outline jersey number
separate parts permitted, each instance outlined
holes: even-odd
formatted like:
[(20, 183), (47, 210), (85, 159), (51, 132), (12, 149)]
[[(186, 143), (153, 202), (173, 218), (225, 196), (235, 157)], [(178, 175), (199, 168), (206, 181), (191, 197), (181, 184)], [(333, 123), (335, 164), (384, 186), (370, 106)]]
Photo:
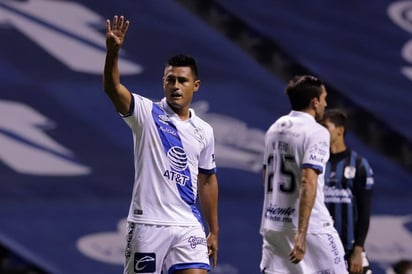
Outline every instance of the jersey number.
[[(281, 163), (280, 171), (286, 180), (286, 181), (279, 183), (279, 191), (286, 193), (293, 193), (296, 188), (296, 178), (298, 177), (296, 164), (293, 156), (289, 155), (281, 155), (281, 160), (280, 165)], [(273, 189), (273, 176), (274, 178), (273, 169), (273, 156), (268, 157), (268, 169), (270, 172), (267, 177), (267, 191), (272, 193)]]

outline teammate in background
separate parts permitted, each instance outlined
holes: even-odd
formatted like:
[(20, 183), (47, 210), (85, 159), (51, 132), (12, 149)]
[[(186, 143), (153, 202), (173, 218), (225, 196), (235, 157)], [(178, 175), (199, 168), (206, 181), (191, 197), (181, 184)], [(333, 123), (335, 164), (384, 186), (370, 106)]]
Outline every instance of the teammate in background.
[(281, 273), (299, 274), (316, 273), (347, 273), (345, 264), (343, 247), (330, 215), (325, 205), (323, 195), (325, 165), (329, 156), (329, 150), (330, 136), (326, 129), (316, 121), (322, 118), (326, 104), (327, 91), (323, 83), (315, 77), (308, 75), (294, 77), (287, 85), (286, 92), (292, 109), (290, 113), (280, 118), (266, 131), (263, 169), (264, 177), (264, 201), (260, 231), (263, 237), (262, 256), (260, 266), (262, 273), (268, 274)]
[[(162, 269), (166, 269), (167, 273), (184, 274), (206, 274), (210, 268), (210, 260), (214, 267), (217, 261), (218, 241), (218, 187), (216, 173), (213, 129), (210, 125), (198, 117), (190, 107), (193, 95), (200, 87), (196, 62), (194, 58), (184, 55), (178, 55), (170, 58), (164, 68), (163, 82), (164, 98), (158, 103), (131, 92), (121, 84), (118, 63), (119, 50), (123, 44), (129, 25), (123, 16), (114, 16), (112, 23), (106, 20), (106, 43), (107, 51), (103, 79), (104, 90), (133, 133), (135, 177), (131, 203), (128, 216), (126, 255), (124, 273), (160, 273)], [(196, 207), (197, 197), (208, 226), (208, 237), (205, 233), (200, 212)]]
[(337, 109), (331, 109), (326, 111), (321, 122), (329, 131), (331, 140), (330, 153), (330, 158), (327, 164), (325, 175), (325, 202), (330, 213), (334, 221), (334, 225), (338, 232), (343, 243), (345, 251), (345, 256), (348, 263), (349, 272), (354, 274), (367, 273), (372, 273), (369, 267), (369, 263), (365, 254), (364, 245), (367, 235), (369, 227), (371, 211), (371, 204), (374, 181), (373, 172), (367, 160), (361, 156), (355, 151), (348, 148), (345, 143), (345, 139), (347, 115), (343, 110)]

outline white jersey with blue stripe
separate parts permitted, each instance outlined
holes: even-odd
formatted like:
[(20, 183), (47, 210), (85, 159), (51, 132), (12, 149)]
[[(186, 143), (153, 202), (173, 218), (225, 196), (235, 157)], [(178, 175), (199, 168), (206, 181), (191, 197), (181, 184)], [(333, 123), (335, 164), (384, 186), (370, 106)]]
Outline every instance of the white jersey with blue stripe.
[(196, 208), (197, 192), (197, 176), (199, 172), (206, 173), (216, 173), (214, 145), (214, 135), (212, 127), (196, 115), (194, 111), (190, 108), (190, 118), (183, 122), (168, 105), (165, 98), (156, 103), (144, 97), (132, 93), (133, 107), (131, 114), (123, 118), (133, 131), (135, 176), (132, 198), (127, 221), (138, 223), (165, 225), (201, 225), (200, 211)]
[(324, 196), (323, 191), (325, 166), (329, 157), (330, 136), (328, 131), (322, 126), (315, 121), (314, 117), (304, 112), (292, 111), (287, 115), (280, 117), (267, 131), (265, 137), (264, 166), (266, 171), (264, 205), (262, 214), (261, 231), (272, 230), (279, 231), (292, 229), (296, 230), (298, 226), (299, 206), (299, 195), (301, 180), (301, 169), (308, 167), (318, 171), (318, 177), (316, 197), (309, 221), (308, 233), (327, 231), (333, 228), (332, 220), (328, 211), (324, 203)]

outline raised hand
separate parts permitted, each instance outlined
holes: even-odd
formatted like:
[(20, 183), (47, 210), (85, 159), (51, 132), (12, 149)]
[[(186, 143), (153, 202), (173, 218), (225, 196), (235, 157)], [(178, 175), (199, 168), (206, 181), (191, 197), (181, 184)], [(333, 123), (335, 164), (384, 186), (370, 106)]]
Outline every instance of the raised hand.
[(123, 44), (130, 23), (127, 19), (126, 22), (124, 16), (122, 16), (118, 17), (116, 14), (113, 19), (113, 21), (112, 26), (109, 19), (106, 20), (106, 44), (107, 50), (119, 50), (119, 49)]

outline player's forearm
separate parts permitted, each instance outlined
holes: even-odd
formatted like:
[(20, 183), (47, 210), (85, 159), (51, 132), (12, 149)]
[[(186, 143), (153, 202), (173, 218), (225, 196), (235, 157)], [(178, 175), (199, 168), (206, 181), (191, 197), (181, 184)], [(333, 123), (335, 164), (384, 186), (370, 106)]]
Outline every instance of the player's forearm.
[(201, 184), (199, 194), (200, 204), (207, 223), (208, 224), (209, 232), (217, 235), (219, 230), (218, 219), (218, 183), (214, 180), (208, 180), (208, 182)]
[(362, 246), (363, 248), (368, 233), (370, 222), (371, 211), (372, 199), (372, 190), (363, 190), (357, 192), (357, 198), (356, 202), (357, 204), (358, 216), (357, 221), (355, 225), (355, 245)]
[(216, 213), (213, 213), (205, 214), (205, 217), (208, 225), (208, 229), (209, 233), (210, 233), (217, 236), (219, 232), (218, 218), (217, 211), (216, 209)]
[(103, 78), (103, 86), (105, 91), (111, 98), (118, 92), (120, 83), (120, 76), (118, 64), (118, 52), (114, 51), (107, 51), (105, 62)]
[(218, 219), (217, 200), (217, 199), (213, 199), (205, 201), (205, 198), (202, 198), (203, 202), (201, 202), (202, 206), (202, 211), (205, 217), (206, 221), (208, 225), (208, 229), (209, 233), (211, 233), (217, 235), (219, 231)]
[(366, 239), (369, 228), (369, 216), (365, 216), (364, 219), (358, 221), (355, 228), (356, 229), (355, 240), (355, 245), (362, 246), (363, 248)]
[(299, 214), (298, 229), (299, 233), (303, 233), (306, 234), (309, 224), (309, 220), (316, 196), (316, 189), (317, 183), (315, 179), (303, 177), (301, 184), (299, 204)]
[(114, 50), (108, 50), (106, 57), (103, 78), (103, 86), (106, 93), (112, 101), (118, 112), (125, 115), (125, 114), (129, 113), (130, 109), (131, 99), (132, 101), (131, 95), (127, 88), (120, 83), (120, 74), (118, 64), (118, 52)]

